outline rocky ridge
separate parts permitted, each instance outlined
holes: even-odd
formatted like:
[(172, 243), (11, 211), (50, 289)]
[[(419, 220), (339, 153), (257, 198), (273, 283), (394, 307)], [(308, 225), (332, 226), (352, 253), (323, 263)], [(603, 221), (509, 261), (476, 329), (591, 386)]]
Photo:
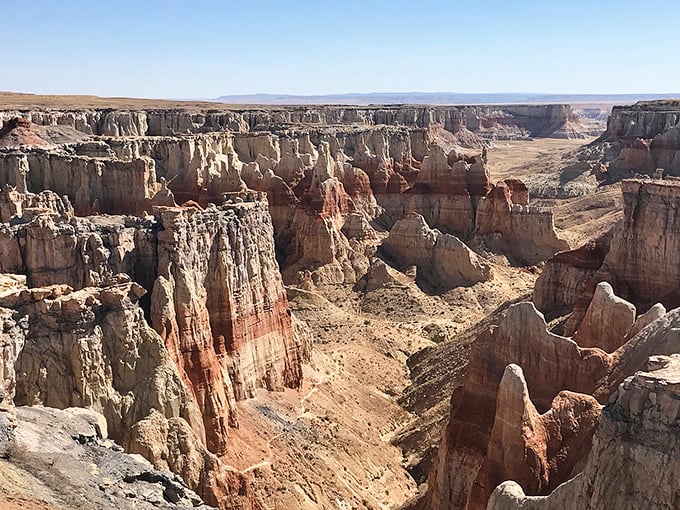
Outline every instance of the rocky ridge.
[[(71, 414), (89, 409), (94, 416), (101, 412), (99, 439), (106, 439), (107, 433), (130, 453), (146, 453), (149, 447), (165, 449), (162, 459), (147, 455), (157, 468), (174, 471), (209, 504), (226, 508), (251, 508), (253, 504), (246, 491), (243, 498), (233, 500), (233, 493), (246, 481), (224, 469), (218, 458), (205, 447), (206, 432), (200, 409), (174, 363), (162, 339), (146, 322), (137, 301), (145, 290), (123, 277), (98, 287), (88, 287), (75, 291), (66, 284), (28, 288), (17, 277), (3, 276), (4, 291), (0, 303), (3, 318), (4, 344), (4, 405), (3, 433), (5, 450), (16, 448), (15, 437), (21, 445), (22, 422), (13, 418), (15, 405), (44, 406), (57, 409), (77, 408)], [(174, 436), (162, 445), (154, 430), (139, 425), (153, 417)], [(74, 420), (54, 411), (56, 419)]]

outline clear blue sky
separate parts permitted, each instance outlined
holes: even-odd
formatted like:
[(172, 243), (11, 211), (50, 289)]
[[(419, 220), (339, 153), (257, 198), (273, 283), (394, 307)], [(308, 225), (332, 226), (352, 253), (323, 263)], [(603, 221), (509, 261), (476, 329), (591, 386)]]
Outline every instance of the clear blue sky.
[(2, 0), (0, 7), (3, 47), (0, 53), (0, 90), (169, 98), (210, 98), (225, 94), (270, 93), (307, 94), (402, 91), (602, 93), (656, 93), (680, 91), (680, 5), (677, 0), (471, 0), (467, 1), (423, 0), (292, 0), (286, 1), (146, 0)]

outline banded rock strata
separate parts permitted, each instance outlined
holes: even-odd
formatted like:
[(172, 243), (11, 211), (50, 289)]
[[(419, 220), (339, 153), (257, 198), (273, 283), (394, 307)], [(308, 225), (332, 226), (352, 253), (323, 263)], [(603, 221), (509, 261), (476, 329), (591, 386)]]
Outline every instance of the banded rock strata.
[[(30, 288), (17, 284), (3, 292), (0, 303), (4, 331), (11, 335), (12, 345), (5, 339), (4, 371), (9, 375), (4, 382), (4, 404), (12, 405), (10, 397), (14, 392), (14, 405), (42, 405), (57, 409), (86, 408), (102, 415), (100, 429), (106, 431), (129, 452), (145, 453), (148, 445), (165, 448), (163, 459), (150, 458), (158, 468), (174, 471), (209, 504), (232, 509), (256, 508), (245, 479), (224, 469), (218, 458), (205, 447), (205, 430), (200, 409), (182, 378), (162, 339), (147, 323), (137, 301), (144, 291), (138, 284), (122, 282), (74, 290), (65, 284)], [(140, 429), (140, 424), (154, 416), (172, 434), (166, 445), (161, 445), (153, 431)], [(20, 411), (18, 425), (15, 420), (2, 428), (10, 444), (21, 431), (21, 412), (31, 415), (31, 411)], [(244, 497), (234, 498), (241, 488)], [(5, 283), (13, 277), (4, 276)]]
[[(545, 136), (574, 119), (568, 108), (557, 106), (510, 107), (398, 107), (383, 109), (322, 108), (317, 112), (291, 109), (188, 112), (180, 110), (158, 111), (63, 111), (3, 112), (5, 118), (18, 113), (28, 118), (22, 124), (74, 130), (85, 137), (43, 148), (30, 144), (7, 146), (0, 154), (0, 177), (21, 192), (37, 193), (48, 189), (70, 198), (75, 214), (143, 214), (157, 205), (170, 206), (190, 200), (205, 206), (210, 202), (221, 203), (224, 194), (241, 193), (247, 188), (267, 192), (280, 262), (285, 266), (284, 278), (290, 283), (309, 277), (318, 283), (353, 283), (364, 274), (377, 243), (371, 222), (386, 230), (410, 211), (420, 212), (431, 226), (464, 238), (478, 229), (483, 233), (499, 233), (505, 238), (502, 247), (527, 245), (530, 236), (538, 233), (537, 249), (519, 256), (531, 263), (565, 247), (549, 235), (553, 225), (550, 215), (541, 215), (517, 194), (503, 206), (498, 203), (479, 216), (487, 220), (476, 226), (477, 207), (492, 187), (482, 161), (449, 150), (457, 144), (480, 147), (485, 136), (494, 130)], [(495, 120), (482, 120), (486, 114)]]
[(677, 290), (680, 285), (680, 268), (677, 262), (680, 255), (680, 246), (677, 233), (680, 226), (677, 213), (680, 185), (672, 180), (630, 179), (621, 182), (624, 206), (624, 220), (613, 231), (590, 245), (557, 254), (546, 262), (546, 267), (536, 283), (534, 299), (539, 309), (549, 315), (559, 308), (571, 312), (571, 316), (565, 325), (565, 333), (572, 334), (581, 322), (598, 283), (606, 280), (611, 285), (615, 293), (642, 309), (647, 309), (659, 302), (669, 309), (680, 305), (680, 297)]
[(671, 100), (661, 101), (639, 102), (631, 106), (617, 106), (613, 108), (608, 121), (606, 132), (594, 143), (592, 148), (583, 152), (598, 154), (607, 167), (601, 177), (616, 180), (638, 174), (653, 175), (658, 169), (662, 169), (666, 175), (680, 176), (680, 102)]
[(143, 302), (153, 327), (160, 333), (201, 408), (208, 433), (208, 445), (212, 452), (221, 453), (226, 449), (228, 425), (237, 423), (234, 401), (250, 397), (257, 386), (272, 389), (299, 386), (301, 378), (301, 363), (308, 347), (294, 333), (292, 320), (274, 256), (273, 236), (265, 202), (256, 201), (201, 210), (194, 208), (159, 208), (157, 217), (72, 218), (43, 214), (27, 222), (4, 228), (0, 237), (1, 271), (26, 274), (30, 285), (40, 286), (61, 283), (80, 288), (108, 281), (120, 273), (127, 273), (150, 293)]
[(638, 372), (623, 381), (604, 410), (602, 419), (593, 440), (593, 446), (581, 472), (546, 496), (526, 496), (521, 486), (508, 480), (496, 488), (490, 499), (487, 510), (533, 510), (575, 508), (587, 510), (676, 508), (678, 503), (677, 480), (680, 475), (678, 463), (678, 389), (680, 370), (680, 357), (676, 354), (669, 356), (652, 356), (645, 371)]
[(587, 454), (592, 436), (598, 423), (599, 403), (604, 405), (622, 381), (637, 370), (643, 369), (648, 357), (656, 354), (669, 355), (677, 352), (680, 347), (674, 325), (678, 318), (678, 310), (667, 313), (660, 304), (648, 313), (639, 315), (636, 321), (619, 331), (620, 336), (615, 343), (610, 336), (603, 337), (593, 325), (593, 318), (618, 313), (610, 308), (612, 301), (620, 304), (619, 308), (636, 316), (633, 305), (613, 296), (607, 283), (601, 285), (579, 330), (573, 339), (548, 332), (544, 319), (530, 302), (510, 306), (504, 319), (479, 337), (473, 345), (465, 383), (453, 393), (450, 419), (440, 446), (438, 459), (429, 477), (427, 493), (408, 508), (484, 509), (494, 487), (507, 479), (516, 480), (529, 495), (546, 495), (578, 472), (581, 461)]

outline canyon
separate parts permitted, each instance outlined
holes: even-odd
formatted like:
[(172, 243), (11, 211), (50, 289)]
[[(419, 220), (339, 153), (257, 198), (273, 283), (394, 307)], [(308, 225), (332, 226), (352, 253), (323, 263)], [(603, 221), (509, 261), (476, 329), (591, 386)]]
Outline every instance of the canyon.
[[(587, 122), (568, 105), (418, 106), (233, 106), (223, 104), (60, 98), (0, 94), (0, 317), (3, 323), (0, 399), (0, 476), (13, 480), (38, 480), (35, 495), (19, 483), (0, 489), (0, 501), (71, 508), (78, 504), (126, 508), (209, 507), (232, 510), (279, 509), (454, 509), (567, 508), (576, 497), (583, 508), (602, 509), (615, 497), (621, 508), (674, 507), (676, 416), (678, 269), (677, 213), (680, 185), (675, 179), (680, 148), (674, 141), (679, 118), (674, 100), (613, 108), (605, 133), (596, 138)], [(636, 466), (650, 459), (666, 477), (664, 490), (653, 494), (650, 477)], [(612, 473), (621, 462), (632, 465), (623, 475)], [(620, 484), (632, 492), (610, 495)], [(63, 435), (46, 435), (48, 423)], [(67, 476), (71, 482), (61, 487), (53, 481)]]

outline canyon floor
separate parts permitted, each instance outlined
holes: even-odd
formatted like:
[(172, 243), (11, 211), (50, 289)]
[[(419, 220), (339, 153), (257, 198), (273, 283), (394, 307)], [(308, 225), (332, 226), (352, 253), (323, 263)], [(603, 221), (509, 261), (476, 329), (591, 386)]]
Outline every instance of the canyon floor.
[[(313, 292), (288, 287), (291, 309), (312, 328), (315, 341), (311, 363), (305, 366), (304, 386), (298, 391), (288, 390), (282, 393), (258, 392), (257, 398), (239, 403), (240, 427), (231, 437), (236, 446), (232, 452), (244, 452), (226, 459), (233, 469), (253, 473), (261, 495), (271, 508), (352, 508), (393, 509), (418, 492), (418, 484), (425, 481), (448, 411), (451, 390), (462, 381), (470, 343), (507, 305), (530, 296), (539, 268), (510, 266), (503, 257), (495, 256), (493, 262), (494, 277), (489, 281), (439, 295), (424, 293), (410, 277), (391, 269), (392, 284), (367, 293), (341, 287), (322, 287)], [(619, 186), (610, 186), (583, 197), (564, 199), (539, 199), (533, 202), (554, 208), (557, 228), (573, 247), (607, 230), (622, 216)], [(537, 168), (556, 168), (564, 156), (584, 144), (584, 140), (544, 140), (497, 142), (488, 154), (493, 181), (512, 176), (523, 180), (535, 175)]]

